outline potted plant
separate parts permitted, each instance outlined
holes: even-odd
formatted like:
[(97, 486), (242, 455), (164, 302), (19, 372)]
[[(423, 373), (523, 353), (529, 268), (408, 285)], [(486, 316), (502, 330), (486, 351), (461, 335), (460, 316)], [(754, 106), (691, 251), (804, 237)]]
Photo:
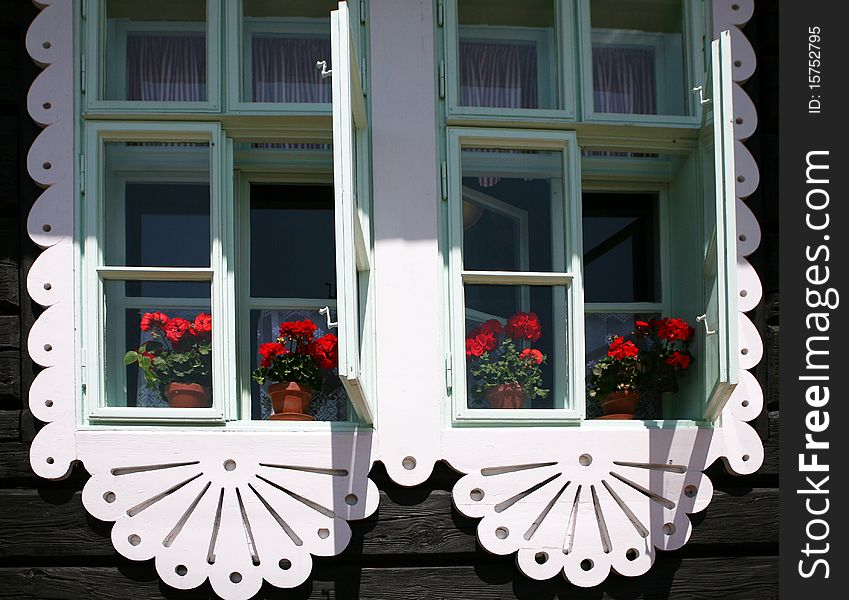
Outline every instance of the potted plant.
[(284, 322), (280, 325), (276, 342), (262, 344), (259, 349), (259, 353), (262, 357), (260, 367), (254, 370), (252, 375), (257, 384), (263, 385), (268, 381), (274, 382), (268, 387), (268, 394), (271, 399), (274, 412), (269, 418), (275, 420), (315, 420), (306, 413), (315, 391), (320, 388), (322, 381), (321, 370), (332, 370), (338, 366), (338, 338), (330, 333), (313, 340), (317, 328), (315, 324), (308, 320)]
[(150, 335), (150, 340), (141, 344), (137, 350), (128, 351), (124, 358), (125, 365), (138, 364), (144, 375), (146, 382), (163, 393), (172, 408), (202, 408), (211, 406), (212, 317), (207, 313), (199, 313), (192, 322), (180, 317), (170, 317), (162, 312), (144, 313), (140, 323), (140, 330)]
[(636, 404), (641, 394), (656, 392), (673, 392), (678, 390), (678, 378), (693, 364), (694, 358), (689, 349), (695, 329), (682, 319), (665, 317), (648, 321), (635, 321), (635, 330), (628, 338), (614, 335), (609, 340), (607, 355), (593, 365), (588, 384), (589, 396), (598, 399), (604, 414), (600, 419), (633, 419), (636, 411)]
[(491, 408), (500, 409), (511, 409), (524, 408), (528, 400), (546, 396), (549, 390), (543, 389), (541, 366), (547, 359), (540, 350), (530, 347), (530, 343), (538, 341), (542, 334), (537, 314), (520, 312), (510, 317), (505, 325), (495, 319), (489, 320), (470, 331), (466, 340), (466, 355), (471, 364), (471, 374), (474, 379), (474, 388), (477, 393), (482, 393)]

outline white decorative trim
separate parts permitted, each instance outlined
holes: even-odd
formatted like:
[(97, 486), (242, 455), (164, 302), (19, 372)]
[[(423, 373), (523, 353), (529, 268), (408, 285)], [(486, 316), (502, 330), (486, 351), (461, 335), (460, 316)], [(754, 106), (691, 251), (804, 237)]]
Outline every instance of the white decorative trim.
[(208, 580), (221, 597), (237, 599), (254, 596), (265, 580), (278, 587), (294, 587), (309, 578), (313, 556), (338, 555), (352, 538), (348, 521), (366, 518), (376, 510), (379, 494), (367, 475), (373, 463), (373, 434), (351, 432), (243, 433), (220, 430), (179, 430), (123, 429), (119, 432), (78, 428), (75, 322), (75, 189), (74, 0), (45, 0), (37, 3), (42, 9), (28, 29), (26, 44), (30, 56), (44, 69), (30, 88), (27, 105), (31, 117), (45, 128), (30, 147), (27, 163), (30, 176), (45, 189), (32, 208), (27, 225), (30, 238), (43, 249), (27, 276), (27, 289), (32, 299), (47, 308), (30, 329), (28, 348), (31, 358), (43, 368), (29, 390), (29, 403), (34, 416), (47, 424), (34, 439), (29, 458), (37, 475), (51, 480), (66, 477), (77, 460), (92, 474), (83, 491), (84, 506), (93, 516), (116, 523), (112, 530), (113, 545), (122, 555), (135, 560), (155, 559), (156, 569), (166, 584), (187, 590)]

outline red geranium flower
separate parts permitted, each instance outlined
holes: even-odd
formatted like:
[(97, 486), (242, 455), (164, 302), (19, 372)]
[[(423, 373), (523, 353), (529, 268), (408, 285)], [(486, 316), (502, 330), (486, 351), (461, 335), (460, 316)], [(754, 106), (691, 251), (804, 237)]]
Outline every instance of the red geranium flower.
[(502, 333), (503, 329), (501, 322), (495, 319), (490, 319), (485, 322), (478, 327), (475, 331), (489, 332), (495, 335), (499, 335)]
[(466, 354), (468, 358), (479, 358), (484, 354), (485, 350), (483, 346), (480, 342), (473, 338), (467, 338), (465, 342), (466, 350)]
[(541, 328), (539, 320), (536, 314), (532, 312), (528, 313), (520, 312), (512, 316), (508, 321), (505, 330), (507, 335), (513, 339), (525, 339), (534, 342), (540, 339), (541, 335)]
[(647, 335), (651, 332), (651, 327), (649, 323), (644, 321), (637, 320), (635, 323), (635, 327), (637, 331), (640, 335)]
[(165, 313), (159, 312), (152, 313), (145, 313), (141, 320), (140, 327), (141, 331), (148, 331), (152, 328), (164, 329), (169, 321), (169, 317)]
[(338, 339), (336, 335), (329, 333), (309, 343), (308, 354), (313, 357), (317, 362), (320, 369), (332, 369), (337, 367), (338, 363)]
[(520, 354), (519, 358), (525, 360), (529, 362), (534, 362), (538, 365), (542, 363), (544, 358), (544, 357), (540, 350), (528, 348), (523, 350)]
[(310, 320), (304, 320), (300, 321), (292, 321), (281, 323), (279, 327), (279, 338), (288, 338), (298, 343), (298, 345), (305, 345), (311, 340), (318, 327)]
[(658, 329), (658, 337), (670, 341), (674, 341), (679, 340), (684, 341), (690, 338), (694, 334), (694, 329), (687, 324), (684, 320), (676, 318), (665, 318), (660, 323)]
[(167, 339), (173, 344), (178, 344), (191, 329), (192, 325), (190, 321), (179, 317), (175, 317), (168, 322), (164, 329)]
[(624, 358), (634, 357), (638, 355), (639, 351), (636, 345), (632, 342), (620, 336), (615, 336), (610, 343), (607, 355), (617, 360), (620, 360)]
[(192, 327), (195, 336), (201, 338), (207, 338), (211, 335), (212, 329), (212, 318), (210, 314), (206, 313), (199, 313), (196, 317)]
[(691, 362), (691, 358), (689, 354), (678, 351), (675, 351), (665, 360), (666, 364), (670, 365), (674, 367), (682, 370), (686, 370), (689, 366)]
[(276, 356), (286, 354), (288, 350), (284, 344), (276, 342), (262, 344), (259, 349), (259, 354), (263, 357), (261, 363), (261, 367), (267, 368), (271, 367), (273, 360)]

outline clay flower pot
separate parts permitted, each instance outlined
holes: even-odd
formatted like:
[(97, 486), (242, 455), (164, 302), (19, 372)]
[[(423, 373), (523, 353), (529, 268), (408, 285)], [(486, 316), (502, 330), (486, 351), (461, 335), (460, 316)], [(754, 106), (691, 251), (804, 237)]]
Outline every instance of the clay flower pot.
[(270, 385), (267, 393), (271, 399), (274, 412), (268, 419), (275, 420), (304, 421), (312, 421), (315, 417), (305, 414), (314, 395), (313, 390), (296, 382), (283, 382)]
[(169, 403), (169, 406), (175, 408), (207, 408), (211, 406), (211, 396), (207, 387), (197, 383), (189, 383), (173, 382), (166, 385), (164, 389), (164, 393)]
[(485, 392), (485, 397), (490, 407), (494, 409), (517, 409), (524, 408), (527, 400), (527, 394), (523, 388), (516, 384), (501, 384), (501, 385), (490, 387)]
[(610, 392), (601, 397), (599, 401), (604, 415), (599, 419), (616, 420), (620, 420), (635, 419), (636, 406), (640, 396), (636, 390), (618, 390)]

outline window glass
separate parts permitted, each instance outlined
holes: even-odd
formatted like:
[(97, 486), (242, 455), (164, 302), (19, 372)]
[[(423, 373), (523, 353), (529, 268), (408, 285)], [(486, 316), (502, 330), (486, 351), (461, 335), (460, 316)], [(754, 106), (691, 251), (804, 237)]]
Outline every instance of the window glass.
[(107, 407), (164, 408), (207, 408), (212, 406), (212, 318), (209, 282), (131, 281), (113, 280), (104, 282), (106, 302), (106, 325), (105, 330)]
[(532, 150), (483, 149), (469, 148), (462, 152), (463, 214), (463, 247), (464, 269), (472, 271), (543, 271), (562, 270), (562, 250), (559, 263), (554, 250), (563, 245), (554, 243), (558, 236), (562, 236), (561, 214), (562, 194), (562, 153)]
[(105, 59), (105, 100), (116, 100), (158, 102), (206, 102), (208, 85), (206, 0), (183, 0), (176, 2), (165, 0), (106, 0), (105, 5), (106, 27), (104, 55)]
[(660, 284), (658, 202), (657, 193), (633, 193), (583, 192), (584, 298), (588, 303), (613, 302), (657, 302), (661, 301)]
[(317, 61), (327, 61), (330, 70), (330, 11), (336, 9), (337, 3), (325, 0), (306, 2), (275, 2), (268, 0), (244, 0), (242, 20), (242, 57), (243, 63), (242, 98), (249, 102), (331, 103), (331, 79), (324, 79), (316, 67)]
[(459, 106), (535, 109), (554, 108), (558, 106), (558, 76), (555, 34), (556, 12), (553, 0), (529, 0), (519, 3), (506, 0), (459, 0), (458, 5), (459, 39), (458, 44)]
[[(277, 342), (283, 324), (307, 321), (312, 332), (309, 336), (310, 342), (337, 333), (328, 326), (328, 318), (318, 311), (328, 306), (330, 320), (335, 322), (336, 280), (335, 247), (334, 188), (329, 185), (251, 183), (250, 188), (250, 272), (249, 324), (251, 335), (249, 364), (252, 371), (262, 365), (261, 345)], [(348, 397), (338, 376), (338, 366), (324, 363), (319, 366), (319, 382), (306, 412), (311, 419), (326, 421), (348, 421)], [(266, 382), (261, 386), (251, 381), (251, 419), (280, 418), (274, 413)]]
[[(210, 263), (210, 224), (209, 145), (205, 143), (171, 143), (107, 142), (105, 146), (105, 247), (104, 251), (106, 264), (112, 265), (146, 267), (208, 267)], [(163, 240), (180, 241), (172, 244)]]
[(564, 407), (568, 376), (566, 289), (562, 286), (493, 285), (468, 285), (464, 287), (465, 311), (467, 407), (473, 409), (505, 409), (509, 408), (548, 409)]
[(683, 36), (684, 13), (682, 0), (590, 0), (591, 28), (593, 104), (595, 112), (608, 113), (656, 115), (686, 115), (688, 94)]

